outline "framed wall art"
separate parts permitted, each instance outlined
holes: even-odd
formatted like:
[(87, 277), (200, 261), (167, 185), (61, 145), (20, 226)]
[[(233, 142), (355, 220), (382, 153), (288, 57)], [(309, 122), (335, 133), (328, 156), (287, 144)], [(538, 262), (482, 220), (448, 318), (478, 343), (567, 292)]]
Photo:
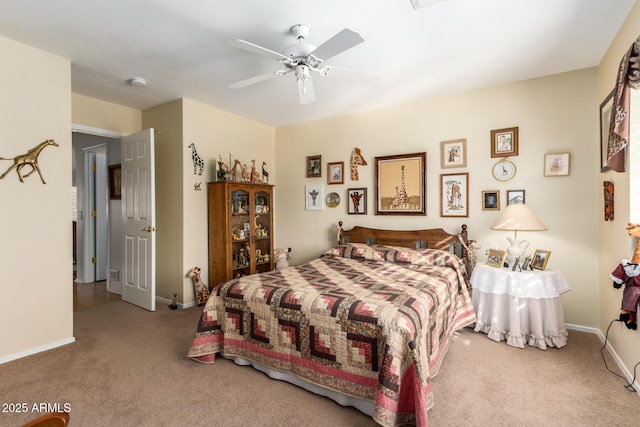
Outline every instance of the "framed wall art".
[(121, 200), (121, 164), (114, 165), (108, 166), (108, 175), (109, 197), (112, 200)]
[(569, 169), (570, 163), (569, 153), (560, 153), (558, 154), (545, 154), (544, 159), (544, 176), (569, 176)]
[(327, 172), (328, 170), (327, 182), (329, 185), (336, 184), (344, 184), (344, 162), (332, 162), (327, 164)]
[(525, 204), (525, 190), (507, 190), (507, 206), (513, 204)]
[(306, 178), (317, 177), (321, 177), (322, 166), (321, 163), (321, 155), (316, 155), (312, 156), (306, 156)]
[(518, 156), (518, 127), (514, 127), (512, 128), (508, 128), (493, 130), (491, 132), (491, 157), (493, 158), (497, 157)]
[(322, 185), (305, 185), (305, 210), (323, 210), (323, 190)]
[(468, 217), (468, 173), (461, 173), (459, 174), (440, 174), (440, 204), (441, 208), (440, 217)]
[(445, 169), (449, 168), (466, 167), (466, 139), (457, 139), (459, 140), (441, 141), (441, 168)]
[(375, 215), (426, 215), (426, 152), (399, 155), (379, 157), (375, 158), (376, 169), (375, 173), (376, 185), (376, 202)]
[(348, 194), (348, 214), (355, 214), (353, 215), (362, 214), (367, 215), (367, 188), (353, 188), (347, 190)]
[(492, 170), (492, 174), (493, 178), (501, 182), (507, 181), (511, 179), (516, 175), (517, 169), (515, 164), (507, 159), (504, 159), (499, 161), (493, 166)]
[(607, 163), (608, 151), (608, 146), (609, 128), (613, 105), (613, 98), (615, 90), (613, 90), (605, 99), (600, 106), (600, 146), (601, 172), (604, 172), (610, 169)]
[(482, 191), (482, 210), (500, 210), (500, 192), (497, 190), (490, 190), (488, 191)]

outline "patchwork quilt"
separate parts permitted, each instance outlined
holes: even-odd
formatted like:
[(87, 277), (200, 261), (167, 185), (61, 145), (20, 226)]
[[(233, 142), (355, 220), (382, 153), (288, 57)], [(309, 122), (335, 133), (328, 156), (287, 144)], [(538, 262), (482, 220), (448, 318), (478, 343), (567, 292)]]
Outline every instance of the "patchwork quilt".
[(408, 423), (428, 425), (428, 411), (433, 404), (431, 379), (438, 371), (452, 335), (455, 331), (474, 322), (475, 316), (471, 303), (467, 273), (463, 262), (453, 254), (444, 251), (346, 243), (331, 249), (318, 258), (300, 266), (235, 279), (214, 288), (201, 316), (187, 356), (203, 363), (213, 363), (218, 352), (231, 356), (239, 356), (278, 370), (289, 372), (310, 382), (344, 394), (374, 402), (373, 418), (384, 427)]

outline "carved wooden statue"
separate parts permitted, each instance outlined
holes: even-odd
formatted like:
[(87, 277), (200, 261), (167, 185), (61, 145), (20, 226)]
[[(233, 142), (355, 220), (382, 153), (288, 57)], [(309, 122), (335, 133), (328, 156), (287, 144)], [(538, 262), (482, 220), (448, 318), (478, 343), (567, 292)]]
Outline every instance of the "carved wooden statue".
[[(25, 154), (14, 157), (13, 159), (0, 157), (0, 160), (13, 160), (14, 162), (0, 177), (2, 179), (13, 169), (15, 168), (19, 178), (20, 182), (24, 183), (23, 178), (30, 176), (33, 172), (37, 171), (41, 179), (43, 184), (47, 184), (44, 180), (38, 165), (38, 157), (41, 151), (46, 147), (50, 145), (59, 146), (52, 138), (39, 144), (30, 150)], [(25, 175), (21, 175), (22, 168), (28, 165), (33, 169)]]

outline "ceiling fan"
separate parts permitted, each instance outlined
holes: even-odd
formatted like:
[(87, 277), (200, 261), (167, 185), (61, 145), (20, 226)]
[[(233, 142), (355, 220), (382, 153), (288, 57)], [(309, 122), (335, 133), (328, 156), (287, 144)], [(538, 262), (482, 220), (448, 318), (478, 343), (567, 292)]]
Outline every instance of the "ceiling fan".
[(372, 74), (354, 70), (324, 65), (325, 61), (365, 41), (360, 34), (347, 28), (344, 29), (322, 44), (317, 47), (305, 41), (311, 30), (309, 26), (302, 24), (298, 24), (291, 27), (290, 31), (298, 42), (287, 47), (280, 53), (249, 42), (241, 39), (229, 40), (226, 44), (257, 54), (273, 58), (282, 64), (284, 68), (277, 71), (259, 75), (230, 84), (230, 89), (238, 89), (277, 77), (280, 77), (293, 72), (296, 78), (300, 103), (309, 104), (315, 102), (315, 94), (310, 72), (315, 72), (322, 76), (328, 76), (332, 68), (344, 71), (358, 73), (373, 76)]

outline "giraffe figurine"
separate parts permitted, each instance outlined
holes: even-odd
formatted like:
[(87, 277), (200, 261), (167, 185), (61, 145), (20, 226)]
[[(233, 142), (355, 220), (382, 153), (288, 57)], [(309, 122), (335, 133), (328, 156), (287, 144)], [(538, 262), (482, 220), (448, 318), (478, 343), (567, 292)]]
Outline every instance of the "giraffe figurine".
[(640, 297), (640, 224), (629, 223), (626, 229), (629, 236), (638, 238), (631, 261), (623, 260), (611, 274), (609, 277), (613, 280), (613, 286), (617, 289), (625, 285), (623, 293), (620, 315), (619, 320), (624, 322), (628, 329), (637, 330), (637, 310)]
[(204, 161), (198, 154), (194, 143), (191, 143), (187, 148), (191, 148), (191, 152), (194, 168), (194, 174), (202, 175), (204, 167)]
[(405, 186), (405, 174), (404, 176), (405, 167), (403, 164), (401, 167), (401, 185), (399, 191), (397, 186), (396, 189), (396, 194), (391, 206), (391, 208), (406, 208), (408, 204), (408, 197)]
[(351, 180), (357, 181), (359, 178), (358, 165), (368, 165), (364, 158), (362, 154), (360, 149), (356, 147), (352, 153), (350, 166), (351, 176)]
[[(25, 154), (16, 156), (13, 159), (0, 157), (0, 160), (13, 160), (14, 162), (0, 177), (0, 179), (5, 178), (10, 171), (15, 168), (21, 183), (25, 183), (23, 179), (31, 175), (32, 173), (37, 171), (43, 184), (46, 184), (38, 165), (38, 157), (41, 151), (46, 147), (50, 145), (57, 147), (60, 145), (52, 139), (48, 139), (34, 147)], [(22, 167), (29, 165), (32, 169), (30, 172), (23, 176), (21, 173)]]

